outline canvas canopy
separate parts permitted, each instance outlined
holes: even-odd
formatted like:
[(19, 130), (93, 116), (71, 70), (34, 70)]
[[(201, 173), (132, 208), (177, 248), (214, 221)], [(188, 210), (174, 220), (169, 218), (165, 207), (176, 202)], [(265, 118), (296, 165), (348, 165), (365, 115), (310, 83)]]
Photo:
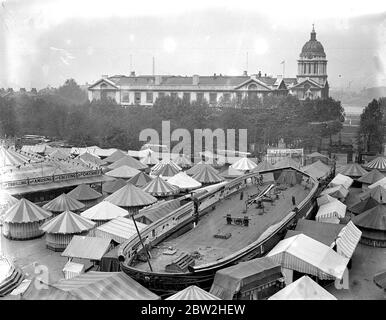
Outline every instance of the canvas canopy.
[(194, 285), (192, 285), (182, 290), (167, 298), (166, 300), (221, 300), (221, 299), (212, 294), (211, 294), (200, 288)]
[(129, 183), (117, 191), (105, 198), (105, 200), (114, 204), (121, 207), (141, 207), (149, 205), (157, 202), (157, 198), (156, 198), (137, 187)]
[(192, 164), (191, 160), (186, 157), (186, 156), (182, 154), (172, 160), (180, 167), (183, 168), (187, 168), (192, 166)]
[(366, 211), (359, 215), (355, 216), (352, 220), (355, 225), (362, 228), (370, 229), (380, 231), (386, 231), (386, 205), (380, 204), (377, 205), (377, 206), (370, 209)]
[(359, 195), (360, 200), (364, 200), (368, 198), (372, 198), (378, 202), (379, 203), (386, 204), (386, 189), (383, 187), (379, 185), (375, 187), (364, 192)]
[(105, 182), (102, 186), (102, 191), (108, 193), (113, 193), (123, 187), (127, 182), (126, 180), (119, 178), (121, 179), (115, 179), (112, 181)]
[(163, 165), (157, 169), (153, 169), (152, 174), (158, 176), (167, 177), (171, 177), (178, 173), (180, 170), (173, 166), (169, 163)]
[(349, 259), (343, 257), (327, 246), (303, 234), (299, 234), (281, 241), (266, 255), (271, 258), (276, 262), (280, 263), (282, 267), (289, 269), (316, 276), (321, 279), (342, 279), (344, 273)]
[(329, 195), (337, 199), (344, 199), (346, 198), (348, 194), (348, 190), (344, 187), (341, 185), (336, 185), (338, 186), (331, 187), (326, 189), (322, 191), (320, 195)]
[(222, 177), (217, 173), (212, 170), (208, 165), (204, 165), (204, 166), (199, 167), (197, 171), (192, 177), (194, 179), (201, 183), (208, 184), (218, 183), (224, 180), (224, 178)]
[(321, 179), (326, 177), (330, 174), (331, 170), (331, 168), (320, 161), (319, 160), (309, 165), (302, 168), (303, 171), (308, 174), (317, 179)]
[(256, 287), (264, 285), (274, 280), (282, 278), (281, 267), (279, 264), (267, 257), (263, 257), (240, 263), (233, 266), (218, 270), (216, 274), (211, 288), (210, 293), (224, 300), (232, 300), (235, 294), (240, 291), (241, 288), (252, 285)]
[(158, 300), (161, 298), (156, 295), (122, 272), (101, 272), (91, 271), (73, 278), (61, 280), (53, 285), (57, 288), (63, 291), (68, 292), (82, 300)]
[(148, 225), (158, 220), (172, 212), (180, 207), (180, 202), (177, 198), (173, 200), (165, 201), (160, 201), (152, 205), (139, 210), (139, 213), (135, 217), (136, 220)]
[(141, 188), (142, 187), (149, 183), (152, 179), (150, 176), (145, 173), (141, 171), (141, 172), (136, 175), (127, 181), (130, 183), (136, 186)]
[(301, 164), (297, 161), (290, 157), (285, 157), (277, 162), (274, 166), (274, 168), (279, 169), (283, 168), (287, 168), (291, 167), (294, 168), (299, 169)]
[(153, 172), (156, 172), (166, 165), (168, 165), (174, 168), (177, 173), (183, 169), (179, 166), (172, 160), (168, 158), (163, 158), (159, 163), (155, 165), (152, 169)]
[(82, 236), (74, 235), (67, 247), (61, 255), (66, 257), (73, 258), (86, 259), (100, 261), (102, 257), (109, 249), (111, 240), (102, 238)]
[(39, 228), (47, 233), (56, 234), (75, 234), (90, 230), (95, 227), (95, 223), (90, 220), (76, 214), (70, 211), (65, 211), (59, 215), (48, 221)]
[(375, 183), (380, 180), (384, 178), (385, 176), (376, 169), (374, 169), (369, 172), (365, 174), (358, 179), (359, 182), (370, 185)]
[[(137, 234), (136, 229), (133, 222), (131, 218), (118, 217), (98, 227), (95, 231), (95, 236), (97, 237), (114, 240), (116, 242), (120, 244), (129, 239), (133, 236)], [(138, 222), (137, 221), (137, 226), (140, 231), (148, 225)]]
[(378, 205), (380, 203), (371, 197), (369, 197), (367, 198), (358, 202), (349, 207), (349, 211), (357, 215), (362, 213)]
[(102, 161), (99, 157), (88, 152), (81, 154), (78, 158), (85, 163), (97, 166), (102, 166), (106, 164), (107, 162), (103, 160)]
[(251, 171), (255, 172), (258, 172), (271, 170), (275, 168), (273, 165), (266, 160), (261, 161), (263, 162), (258, 163), (256, 167)]
[(214, 168), (209, 164), (201, 163), (197, 163), (197, 164), (193, 166), (193, 167), (186, 171), (187, 174), (191, 176), (192, 176), (197, 173), (205, 167), (214, 172), (214, 173), (218, 173), (218, 170)]
[(128, 213), (125, 209), (124, 209), (111, 203), (107, 201), (101, 201), (101, 202), (82, 212), (81, 215), (83, 217), (92, 220), (102, 221), (115, 219), (115, 218), (119, 217), (123, 217), (129, 214)]
[(366, 164), (364, 166), (369, 169), (377, 169), (380, 171), (386, 171), (386, 157), (382, 156), (378, 157)]
[(134, 168), (124, 165), (120, 167), (110, 171), (105, 174), (107, 175), (116, 178), (129, 179), (133, 177), (139, 173), (140, 171)]
[(25, 223), (36, 222), (44, 220), (53, 215), (37, 205), (26, 199), (22, 197), (22, 199), (9, 208), (4, 214), (3, 221), (7, 223)]
[(173, 195), (179, 193), (179, 188), (173, 185), (168, 183), (158, 176), (151, 181), (142, 188), (142, 190), (154, 196), (160, 196), (160, 197)]
[(85, 205), (79, 201), (66, 194), (63, 193), (43, 206), (44, 209), (54, 212), (61, 212), (69, 210), (70, 211), (74, 211), (79, 210), (85, 207)]
[(183, 190), (192, 190), (198, 188), (202, 186), (202, 184), (186, 174), (185, 172), (180, 172), (168, 179), (168, 183), (177, 187), (178, 187)]
[(316, 215), (316, 220), (322, 222), (322, 221), (327, 222), (339, 223), (339, 219), (341, 219), (345, 217), (346, 211), (346, 205), (339, 201), (340, 200), (336, 200), (331, 202), (330, 202), (320, 206), (318, 211)]
[(386, 177), (383, 178), (374, 183), (370, 185), (369, 184), (369, 189), (373, 189), (378, 186), (380, 186), (386, 189)]
[(232, 167), (234, 169), (242, 171), (250, 171), (257, 167), (257, 164), (251, 160), (246, 157), (242, 157), (241, 159), (229, 166)]
[(317, 204), (319, 207), (323, 205), (331, 202), (336, 201), (336, 199), (327, 194), (323, 195), (317, 198)]
[(342, 186), (346, 189), (348, 190), (351, 186), (353, 183), (353, 179), (340, 173), (339, 172), (329, 184), (329, 186), (333, 187), (338, 186)]
[(125, 156), (114, 162), (108, 166), (108, 169), (115, 169), (119, 168), (123, 166), (127, 166), (132, 168), (134, 169), (141, 170), (146, 169), (148, 168), (146, 164), (144, 164), (132, 157), (128, 155), (125, 155)]
[(27, 163), (31, 162), (32, 158), (30, 158), (14, 150), (0, 146), (0, 168), (3, 167), (10, 166), (12, 167), (26, 164)]
[(110, 155), (106, 158), (104, 160), (108, 163), (113, 163), (118, 160), (122, 158), (128, 154), (120, 150), (116, 150)]
[(297, 171), (289, 169), (283, 169), (281, 173), (278, 179), (277, 178), (277, 183), (281, 184), (294, 185), (301, 183), (302, 177)]
[(69, 191), (68, 196), (72, 197), (74, 199), (81, 201), (88, 201), (97, 199), (103, 196), (101, 194), (86, 184), (82, 184), (80, 185), (79, 185), (74, 189), (70, 192)]
[(69, 292), (64, 291), (57, 288), (49, 284), (44, 284), (40, 282), (41, 285), (38, 287), (35, 285), (35, 281), (39, 281), (34, 279), (30, 284), (26, 290), (21, 296), (21, 300), (80, 300), (79, 298), (73, 295)]
[(343, 175), (356, 178), (359, 177), (360, 177), (368, 173), (365, 169), (361, 168), (363, 167), (357, 163), (351, 163), (346, 165), (339, 170), (339, 172)]
[(303, 276), (294, 282), (285, 287), (275, 294), (271, 296), (268, 300), (337, 300), (336, 298), (313, 280), (307, 276)]

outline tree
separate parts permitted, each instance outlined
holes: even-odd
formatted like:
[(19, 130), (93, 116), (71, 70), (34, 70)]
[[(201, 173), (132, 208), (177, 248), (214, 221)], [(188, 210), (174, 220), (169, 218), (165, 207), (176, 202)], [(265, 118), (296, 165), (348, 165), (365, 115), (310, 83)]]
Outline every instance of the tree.
[(17, 130), (17, 124), (15, 110), (15, 101), (7, 98), (1, 98), (0, 96), (0, 136), (13, 136), (16, 134)]
[(57, 89), (57, 94), (62, 97), (69, 101), (72, 104), (80, 104), (84, 103), (87, 99), (87, 93), (86, 91), (81, 89), (81, 88), (76, 82), (74, 79), (67, 79), (64, 84)]

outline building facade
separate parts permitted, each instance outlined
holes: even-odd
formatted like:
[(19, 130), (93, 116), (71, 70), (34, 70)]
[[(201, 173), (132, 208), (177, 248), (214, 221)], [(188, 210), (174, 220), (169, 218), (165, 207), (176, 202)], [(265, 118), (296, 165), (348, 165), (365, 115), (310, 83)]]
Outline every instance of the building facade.
[(291, 94), (296, 96), (300, 99), (328, 98), (327, 65), (326, 55), (322, 44), (316, 40), (316, 33), (314, 28), (311, 33), (311, 38), (303, 47), (298, 62), (298, 75), (294, 78), (284, 78), (280, 76), (274, 77), (263, 75), (259, 72), (248, 76), (246, 70), (242, 76), (227, 76), (223, 75), (203, 76), (198, 75), (188, 76), (153, 75), (136, 75), (132, 71), (130, 76), (120, 75), (110, 76), (106, 75), (87, 88), (89, 101), (107, 98), (113, 99), (119, 104), (125, 107), (137, 105), (146, 106), (152, 106), (157, 98), (168, 95), (191, 101), (206, 99), (212, 107), (225, 106), (234, 99), (238, 102), (247, 97), (263, 97), (267, 95), (274, 95), (281, 96)]

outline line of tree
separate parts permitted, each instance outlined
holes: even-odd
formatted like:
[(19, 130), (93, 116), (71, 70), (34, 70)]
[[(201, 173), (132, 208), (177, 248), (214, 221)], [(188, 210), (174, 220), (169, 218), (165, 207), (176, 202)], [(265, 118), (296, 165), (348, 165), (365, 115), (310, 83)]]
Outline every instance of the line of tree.
[(339, 101), (333, 99), (300, 101), (291, 95), (283, 97), (271, 96), (261, 99), (256, 97), (246, 98), (241, 101), (219, 101), (217, 108), (211, 107), (205, 99), (191, 102), (187, 100), (169, 96), (158, 98), (152, 108), (137, 106), (126, 108), (121, 107), (112, 100), (101, 100), (89, 102), (85, 91), (80, 88), (73, 79), (69, 79), (59, 89), (41, 90), (37, 95), (19, 94), (0, 99), (0, 136), (21, 136), (25, 134), (37, 134), (65, 140), (71, 144), (79, 146), (94, 145), (127, 149), (138, 149), (142, 143), (138, 139), (140, 131), (145, 128), (153, 128), (160, 132), (162, 120), (171, 120), (171, 129), (184, 128), (191, 132), (195, 129), (248, 129), (248, 143), (254, 143), (258, 146), (276, 145), (281, 138), (287, 146), (297, 148), (303, 147), (310, 150), (320, 147), (322, 139), (330, 137), (341, 130), (344, 119), (344, 111)]

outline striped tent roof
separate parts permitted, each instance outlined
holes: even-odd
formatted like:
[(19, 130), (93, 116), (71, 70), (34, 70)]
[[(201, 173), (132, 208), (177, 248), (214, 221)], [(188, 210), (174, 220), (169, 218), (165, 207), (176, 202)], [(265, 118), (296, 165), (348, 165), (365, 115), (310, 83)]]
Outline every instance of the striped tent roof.
[(224, 180), (224, 178), (222, 177), (217, 173), (212, 170), (210, 166), (206, 165), (202, 166), (198, 169), (198, 171), (191, 177), (201, 183), (216, 183), (220, 182)]
[(370, 197), (367, 198), (359, 201), (355, 203), (351, 206), (349, 207), (349, 211), (357, 215), (362, 213), (378, 205), (379, 203), (374, 199)]
[(120, 150), (116, 150), (116, 151), (111, 154), (111, 155), (104, 159), (107, 163), (113, 163), (125, 156), (128, 154)]
[(105, 160), (101, 160), (99, 157), (88, 152), (86, 152), (78, 156), (78, 158), (87, 164), (91, 164), (99, 166), (105, 165), (107, 163)]
[(15, 166), (22, 165), (31, 161), (31, 158), (28, 158), (28, 157), (8, 148), (7, 148), (0, 146), (0, 169), (1, 167), (10, 166)]
[(386, 204), (386, 189), (383, 187), (379, 185), (372, 189), (370, 189), (360, 194), (359, 197), (362, 200), (364, 200), (368, 198), (372, 198), (378, 202), (379, 203)]
[(159, 297), (124, 273), (122, 272), (101, 272), (91, 271), (70, 279), (63, 279), (53, 285), (59, 289), (68, 292), (78, 297), (82, 300), (159, 300)]
[(300, 168), (300, 163), (292, 158), (290, 157), (285, 157), (277, 162), (274, 166), (274, 168), (279, 169), (279, 168), (283, 168), (292, 167), (298, 169)]
[(55, 234), (75, 234), (90, 230), (95, 227), (95, 222), (78, 215), (70, 211), (64, 211), (64, 212), (52, 219), (43, 224), (40, 229), (48, 233)]
[(18, 202), (19, 200), (12, 196), (8, 193), (6, 191), (0, 190), (0, 212), (3, 210), (8, 208), (12, 206)]
[(120, 207), (115, 205), (114, 204), (107, 201), (101, 201), (101, 202), (90, 208), (86, 210), (81, 213), (81, 216), (92, 220), (110, 220), (119, 217), (123, 217), (129, 214), (128, 213), (128, 212)]
[(255, 172), (266, 171), (274, 169), (274, 166), (266, 160), (261, 161), (263, 162), (258, 163), (256, 167), (251, 171)]
[(28, 200), (23, 198), (7, 210), (4, 216), (3, 221), (7, 223), (25, 223), (36, 222), (44, 220), (52, 216), (52, 214), (35, 204)]
[(63, 212), (68, 210), (70, 211), (74, 211), (79, 210), (85, 207), (85, 205), (79, 201), (66, 194), (63, 193), (43, 206), (44, 209), (54, 212)]
[(317, 283), (307, 276), (305, 275), (282, 289), (267, 299), (270, 300), (337, 300), (336, 297), (331, 294)]
[(121, 188), (125, 185), (126, 185), (127, 181), (123, 179), (119, 178), (112, 181), (105, 182), (102, 186), (102, 191), (108, 193), (113, 193)]
[(128, 155), (125, 155), (125, 156), (116, 161), (108, 166), (108, 169), (115, 169), (124, 166), (126, 166), (139, 170), (147, 169), (148, 168), (146, 164), (144, 164), (132, 157)]
[(380, 180), (385, 177), (383, 174), (376, 169), (374, 169), (360, 177), (358, 180), (360, 182), (371, 185), (372, 184)]
[(382, 156), (378, 157), (366, 164), (364, 166), (369, 169), (377, 169), (381, 171), (386, 171), (386, 157)]
[(209, 164), (202, 163), (198, 163), (193, 166), (193, 167), (186, 171), (187, 174), (191, 176), (197, 173), (201, 170), (206, 167), (210, 170), (215, 173), (219, 173), (219, 171)]
[(81, 201), (95, 200), (103, 196), (101, 194), (86, 184), (82, 184), (80, 185), (79, 185), (74, 189), (70, 192), (69, 191), (68, 196), (73, 197), (71, 198)]
[(386, 205), (382, 204), (378, 204), (378, 205), (366, 211), (359, 215), (355, 216), (352, 220), (355, 225), (363, 228), (377, 230), (382, 231), (386, 231)]
[(166, 163), (168, 164), (165, 164), (160, 168), (152, 172), (153, 175), (167, 177), (171, 177), (177, 174), (180, 171), (175, 167), (170, 164), (170, 163)]
[(165, 158), (167, 159), (163, 159), (151, 169), (153, 170), (151, 171), (155, 172), (157, 171), (167, 164), (168, 164), (174, 168), (178, 171), (180, 171), (183, 169), (172, 160), (170, 159)]
[(118, 206), (123, 207), (133, 207), (146, 206), (151, 204), (157, 202), (157, 198), (154, 197), (146, 192), (135, 186), (129, 183), (117, 191), (105, 198), (105, 201), (108, 201)]
[(237, 170), (244, 171), (250, 171), (257, 167), (257, 164), (251, 160), (246, 157), (241, 157), (237, 162), (233, 163), (230, 167)]
[(178, 157), (174, 158), (174, 161), (179, 167), (183, 168), (187, 168), (192, 166), (192, 164), (191, 160), (187, 158), (184, 154), (180, 154)]
[(186, 174), (186, 172), (179, 172), (179, 173), (168, 179), (168, 183), (175, 186), (180, 188), (181, 189), (186, 189), (190, 190), (198, 188), (202, 186), (202, 184)]
[(142, 188), (142, 190), (154, 196), (167, 196), (175, 194), (179, 192), (179, 188), (167, 182), (160, 177), (158, 176), (153, 180), (151, 181)]
[(128, 179), (133, 177), (139, 173), (140, 171), (134, 168), (130, 167), (126, 165), (124, 165), (120, 167), (106, 173), (106, 175), (113, 177), (118, 178)]
[(351, 163), (342, 167), (339, 171), (340, 174), (351, 177), (360, 177), (368, 173), (365, 169), (361, 168), (363, 167), (357, 163)]
[(194, 285), (192, 285), (182, 290), (167, 298), (165, 299), (168, 300), (221, 300), (221, 299), (214, 295)]
[(143, 172), (139, 172), (138, 174), (133, 177), (129, 180), (127, 181), (134, 185), (138, 187), (142, 187), (144, 186), (151, 181), (152, 181), (152, 178), (150, 176)]

